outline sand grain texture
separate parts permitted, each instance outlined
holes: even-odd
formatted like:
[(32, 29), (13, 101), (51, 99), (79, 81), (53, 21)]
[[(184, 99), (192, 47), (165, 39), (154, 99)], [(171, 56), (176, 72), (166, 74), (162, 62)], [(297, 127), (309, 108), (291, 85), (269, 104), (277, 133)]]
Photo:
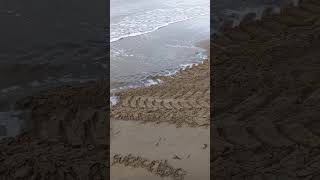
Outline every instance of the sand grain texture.
[[(120, 102), (111, 108), (111, 162), (117, 162), (111, 165), (111, 177), (115, 180), (120, 180), (121, 178), (134, 179), (150, 179), (150, 175), (154, 179), (161, 177), (168, 179), (179, 180), (198, 179), (209, 179), (209, 148), (202, 148), (209, 145), (209, 126), (210, 80), (209, 61), (205, 60), (203, 63), (179, 72), (179, 73), (172, 77), (154, 77), (161, 80), (161, 84), (148, 87), (144, 87), (121, 92), (117, 94), (120, 98)], [(119, 164), (119, 159), (129, 157), (136, 159), (129, 163), (130, 159)]]
[[(278, 15), (266, 15), (259, 21), (245, 21), (235, 28), (225, 28), (215, 38), (210, 53), (213, 60), (182, 72), (174, 77), (157, 77), (163, 79), (163, 84), (146, 88), (134, 89), (117, 94), (121, 97), (119, 104), (113, 107), (111, 113), (111, 162), (111, 174), (124, 179), (140, 179), (145, 176), (152, 180), (162, 176), (168, 179), (180, 178), (191, 179), (199, 174), (208, 176), (209, 170), (209, 148), (211, 143), (211, 175), (214, 179), (229, 180), (252, 180), (256, 179), (267, 180), (316, 180), (320, 178), (319, 171), (320, 139), (319, 135), (320, 75), (320, 30), (319, 26), (320, 14), (320, 3), (314, 0), (305, 0), (297, 7), (286, 8)], [(7, 166), (0, 166), (1, 178), (21, 177), (25, 178), (37, 176), (37, 172), (52, 175), (46, 172), (54, 168), (41, 169), (34, 160), (38, 158), (38, 151), (43, 152), (49, 140), (39, 141), (34, 138), (30, 140), (23, 138), (9, 138), (0, 141), (1, 147), (0, 162)], [(83, 145), (66, 145), (61, 148), (80, 157), (76, 158), (53, 150), (59, 143), (53, 141), (52, 146), (41, 155), (55, 163), (66, 157), (67, 165), (57, 167), (70, 167), (63, 170), (65, 179), (70, 179), (82, 175), (77, 172), (83, 168), (90, 171), (80, 171), (89, 179), (109, 166), (92, 167), (90, 157), (97, 158), (97, 154), (108, 150), (95, 148), (94, 156), (75, 153), (76, 149), (87, 154)], [(35, 106), (35, 117), (46, 117), (47, 112), (56, 112), (50, 107)], [(209, 119), (210, 74), (211, 76), (213, 119)], [(86, 105), (81, 108), (98, 107), (87, 101), (79, 101)], [(30, 106), (40, 104), (42, 97), (33, 100)], [(63, 120), (76, 121), (73, 110), (70, 117)], [(99, 156), (98, 163), (102, 164), (106, 156)], [(78, 166), (75, 159), (79, 159), (84, 163)], [(83, 144), (90, 142), (90, 138), (84, 138)], [(211, 136), (209, 144), (209, 126), (211, 126)], [(159, 162), (166, 162), (160, 169)], [(58, 105), (61, 101), (52, 101)], [(88, 123), (82, 127), (91, 127)], [(83, 137), (90, 137), (86, 132)], [(98, 93), (87, 93), (93, 96)], [(92, 121), (94, 116), (88, 115)], [(44, 122), (51, 119), (43, 118)], [(56, 97), (48, 95), (49, 99)], [(181, 171), (187, 174), (181, 176)], [(57, 158), (61, 153), (63, 157)], [(30, 151), (29, 147), (36, 150)], [(69, 177), (68, 173), (74, 174)]]
[(276, 179), (287, 180), (305, 180), (310, 179), (314, 180), (319, 179), (319, 147), (320, 137), (317, 129), (319, 122), (320, 54), (319, 48), (320, 42), (319, 35), (320, 5), (318, 1), (310, 0), (301, 1), (300, 7), (289, 7), (282, 10), (280, 14), (272, 15), (265, 15), (261, 20), (244, 22), (235, 28), (226, 28), (217, 34), (211, 48), (211, 53), (213, 60), (211, 64), (211, 75), (213, 79), (212, 98), (214, 114), (211, 123), (211, 141), (212, 145), (211, 166), (211, 174), (214, 179), (232, 180), (257, 179), (272, 180)]
[(162, 84), (146, 88), (133, 89), (120, 93), (120, 101), (116, 106), (112, 108), (111, 114), (111, 118), (125, 120), (132, 120), (144, 122), (154, 122), (158, 123), (165, 122), (179, 126), (186, 125), (194, 127), (205, 126), (209, 126), (210, 81), (209, 61), (205, 60), (203, 63), (186, 70), (182, 71), (173, 77), (159, 77), (163, 82)]

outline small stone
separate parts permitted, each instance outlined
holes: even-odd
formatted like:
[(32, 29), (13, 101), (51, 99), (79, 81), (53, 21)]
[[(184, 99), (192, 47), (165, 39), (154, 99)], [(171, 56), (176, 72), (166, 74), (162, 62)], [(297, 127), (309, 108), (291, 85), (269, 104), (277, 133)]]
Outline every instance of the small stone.
[(180, 160), (182, 159), (178, 156), (176, 155), (172, 158), (175, 159)]
[(202, 149), (206, 149), (208, 145), (207, 144), (203, 144)]

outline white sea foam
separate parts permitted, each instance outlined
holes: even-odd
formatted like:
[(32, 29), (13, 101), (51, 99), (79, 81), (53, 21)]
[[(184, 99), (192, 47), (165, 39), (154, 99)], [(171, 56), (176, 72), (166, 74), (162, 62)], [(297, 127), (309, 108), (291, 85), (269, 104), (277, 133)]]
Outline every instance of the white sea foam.
[(197, 64), (191, 63), (189, 64), (185, 64), (181, 65), (181, 69), (184, 70), (191, 68), (195, 65)]
[(110, 100), (111, 106), (112, 106), (116, 105), (119, 101), (119, 97), (117, 96), (110, 96)]
[(157, 80), (149, 79), (147, 80), (146, 81), (145, 86), (148, 87), (150, 86), (159, 84), (159, 82)]
[(9, 92), (17, 90), (21, 88), (20, 86), (13, 86), (3, 89), (1, 89), (1, 93), (9, 93)]
[(178, 48), (192, 49), (196, 48), (194, 47), (196, 46), (188, 45), (190, 46), (186, 45), (182, 45), (176, 44), (178, 45), (172, 44), (168, 44), (166, 45), (167, 47)]
[(114, 47), (110, 47), (112, 48), (110, 52), (111, 53), (111, 57), (132, 57), (135, 55), (131, 54), (133, 53), (127, 52), (127, 50), (123, 49), (119, 49)]
[(175, 23), (188, 20), (197, 17), (209, 14), (209, 7), (194, 6), (194, 7), (179, 8), (157, 9), (152, 10), (130, 16), (126, 16), (119, 21), (112, 23), (111, 21), (110, 30), (111, 34), (110, 35), (110, 42), (114, 42), (119, 40), (123, 38), (137, 36), (155, 31), (161, 28), (169, 25)]
[(281, 13), (280, 12), (280, 7), (279, 7), (272, 5), (264, 5), (266, 6), (262, 6), (251, 8), (247, 8), (240, 10), (231, 10), (229, 9), (225, 10), (224, 14), (228, 16), (229, 18), (233, 20), (233, 27), (234, 27), (238, 26), (247, 14), (252, 13), (256, 14), (255, 20), (260, 20), (262, 17), (263, 13), (266, 8), (272, 8), (272, 12), (275, 14)]
[(7, 112), (0, 112), (0, 139), (4, 137), (10, 137), (18, 135), (23, 129), (24, 126), (23, 119), (20, 118), (20, 115), (24, 112), (16, 111), (9, 111)]

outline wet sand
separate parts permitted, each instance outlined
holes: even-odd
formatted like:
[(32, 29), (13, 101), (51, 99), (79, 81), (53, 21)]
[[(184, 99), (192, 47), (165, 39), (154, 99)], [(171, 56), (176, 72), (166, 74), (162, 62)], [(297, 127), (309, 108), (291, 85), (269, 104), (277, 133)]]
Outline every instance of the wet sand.
[(111, 107), (111, 176), (113, 180), (130, 179), (156, 179), (163, 176), (167, 179), (184, 179), (188, 180), (199, 179), (209, 179), (210, 135), (209, 124), (210, 80), (209, 61), (205, 60), (203, 63), (199, 64), (180, 72), (172, 77), (166, 77), (160, 76), (155, 78), (160, 79), (162, 83), (153, 86), (127, 90), (116, 94), (120, 99), (117, 105)]
[(66, 85), (44, 90), (32, 96), (27, 97), (20, 100), (15, 104), (15, 109), (28, 112), (26, 115), (26, 126), (23, 133), (13, 137), (5, 137), (0, 140), (1, 151), (0, 158), (0, 179), (31, 179), (41, 177), (44, 179), (105, 179), (109, 175), (105, 173), (108, 166), (109, 137), (106, 129), (109, 123), (107, 119), (109, 111), (108, 106), (109, 82), (90, 82), (74, 85)]
[(247, 16), (241, 24), (234, 28), (226, 28), (217, 34), (211, 48), (211, 56), (213, 60), (211, 64), (213, 87), (212, 85), (214, 116), (211, 122), (211, 171), (213, 179), (241, 180), (262, 179), (270, 180), (279, 179), (284, 180), (301, 179), (305, 180), (310, 179), (314, 180), (319, 179), (319, 154), (320, 150), (319, 121), (320, 55), (319, 51), (320, 37), (319, 21), (320, 17), (320, 2), (315, 0), (303, 0), (298, 7), (291, 6), (284, 9), (278, 14), (271, 15), (269, 10), (264, 12), (262, 18), (256, 21)]
[[(208, 62), (180, 73), (174, 78), (164, 78), (162, 85), (131, 90), (118, 94), (122, 100), (113, 108), (111, 113), (112, 121), (123, 121), (140, 123), (137, 131), (123, 125), (119, 130), (119, 137), (126, 137), (139, 145), (136, 150), (126, 152), (128, 141), (119, 139), (116, 143), (119, 148), (111, 151), (120, 153), (111, 157), (111, 161), (118, 162), (111, 166), (111, 173), (117, 174), (121, 164), (128, 165), (122, 170), (129, 173), (136, 170), (130, 167), (141, 167), (149, 168), (152, 164), (143, 165), (135, 164), (137, 156), (150, 158), (161, 157), (147, 161), (168, 160), (168, 169), (181, 168), (187, 173), (196, 177), (202, 177), (189, 166), (175, 166), (174, 161), (169, 161), (172, 157), (167, 154), (179, 152), (182, 154), (187, 151), (179, 145), (180, 141), (175, 143), (175, 151), (171, 151), (170, 146), (165, 147), (159, 154), (155, 148), (144, 153), (144, 148), (148, 149), (157, 138), (152, 136), (157, 133), (156, 129), (150, 132), (144, 131), (144, 127), (154, 124), (154, 126), (176, 126), (189, 132), (185, 135), (189, 138), (194, 130), (199, 133), (200, 129), (211, 126), (211, 146), (210, 167), (211, 177), (215, 179), (237, 180), (252, 179), (319, 179), (319, 146), (320, 142), (319, 131), (319, 84), (320, 80), (319, 51), (320, 38), (319, 19), (320, 5), (318, 1), (312, 0), (305, 0), (297, 7), (291, 6), (284, 9), (278, 14), (272, 14), (266, 8), (261, 19), (256, 20), (249, 14), (243, 20), (239, 26), (221, 28), (220, 32), (216, 34), (210, 54), (214, 61), (209, 64)], [(209, 105), (206, 110), (205, 103), (210, 93), (205, 92), (206, 83), (209, 83), (209, 75), (203, 72), (210, 73), (214, 85), (212, 86), (215, 117), (209, 122)], [(125, 134), (126, 130), (140, 134), (142, 138), (133, 140), (130, 134)], [(167, 129), (163, 134), (169, 138), (175, 139), (174, 133)], [(195, 148), (198, 145), (191, 140), (190, 145)], [(205, 164), (198, 158), (195, 164)], [(208, 71), (210, 65), (213, 72)], [(174, 180), (174, 175), (168, 177)], [(187, 175), (182, 176), (187, 179)]]
[[(94, 1), (33, 0), (29, 1), (11, 0), (0, 1), (0, 96), (0, 179), (103, 179), (107, 176), (105, 172), (107, 165), (108, 138), (106, 132), (107, 125), (106, 120), (108, 103), (109, 85), (106, 74), (109, 68), (108, 55), (106, 50), (107, 34), (106, 27), (108, 23), (106, 15), (109, 8), (107, 1), (93, 0)], [(105, 85), (97, 86), (99, 79), (105, 79)], [(20, 127), (23, 123), (26, 127), (21, 131)], [(91, 132), (100, 132), (95, 135)]]
[(120, 101), (117, 105), (112, 107), (111, 118), (122, 120), (131, 120), (143, 122), (157, 122), (159, 123), (166, 122), (170, 124), (174, 124), (178, 127), (185, 125), (193, 127), (209, 126), (209, 118), (210, 88), (209, 90), (210, 82), (209, 60), (205, 60), (202, 64), (196, 65), (192, 68), (188, 68), (174, 76), (162, 77), (154, 77), (162, 81), (161, 84), (149, 87), (132, 89), (115, 94), (120, 97)]
[[(202, 177), (207, 170), (208, 149), (210, 144), (204, 145), (208, 138), (209, 126), (211, 124), (211, 172), (214, 179), (319, 179), (319, 96), (320, 68), (319, 64), (320, 54), (319, 48), (320, 40), (319, 17), (320, 3), (314, 0), (307, 0), (299, 7), (290, 7), (278, 15), (266, 15), (260, 21), (244, 22), (239, 27), (227, 29), (219, 34), (211, 51), (214, 62), (207, 62), (181, 72), (174, 77), (156, 77), (164, 81), (160, 85), (130, 90), (119, 93), (120, 102), (112, 108), (111, 116), (112, 134), (111, 142), (115, 149), (111, 145), (111, 176), (125, 179), (138, 179), (149, 176), (151, 180), (163, 176), (169, 179), (189, 178), (191, 176)], [(1, 179), (7, 179), (13, 177), (26, 179), (39, 176), (72, 179), (83, 177), (102, 178), (105, 171), (109, 166), (105, 164), (108, 147), (99, 148), (99, 144), (93, 141), (98, 134), (106, 132), (104, 127), (96, 131), (95, 127), (103, 127), (103, 125), (94, 126), (108, 111), (106, 102), (103, 98), (107, 96), (108, 86), (97, 86), (93, 84), (88, 84), (83, 87), (61, 87), (19, 103), (21, 107), (32, 108), (34, 117), (43, 124), (47, 124), (48, 136), (52, 135), (53, 139), (39, 140), (33, 136), (24, 135), (14, 138), (7, 138), (0, 141), (2, 149), (0, 160), (6, 164), (1, 167)], [(210, 73), (214, 81), (214, 102), (215, 118), (210, 122), (209, 115)], [(187, 157), (190, 152), (190, 158), (197, 157), (191, 164), (187, 164)], [(64, 134), (70, 130), (82, 130), (78, 133)], [(65, 138), (62, 142), (54, 139), (57, 135)], [(197, 165), (204, 164), (203, 168), (194, 168), (193, 163)], [(59, 114), (63, 108), (68, 112)], [(184, 139), (179, 136), (181, 134), (189, 138)], [(210, 64), (214, 72), (209, 71)], [(104, 138), (100, 142), (107, 142)], [(64, 123), (68, 126), (59, 126)]]
[[(169, 168), (168, 167), (161, 169), (155, 166), (156, 164), (150, 168), (149, 166), (138, 166), (137, 163), (127, 164), (127, 168), (131, 175), (127, 177), (128, 179), (139, 178), (147, 180), (149, 177), (141, 177), (140, 173), (140, 169), (135, 170), (134, 167), (144, 169), (146, 175), (147, 174), (151, 173), (155, 176), (161, 176), (173, 179), (180, 179), (191, 180), (199, 178), (202, 179), (209, 179), (209, 172), (210, 168), (209, 159), (209, 145), (210, 137), (208, 128), (189, 128), (185, 127), (181, 128), (177, 128), (173, 125), (168, 125), (167, 123), (157, 124), (153, 123), (143, 124), (133, 121), (125, 121), (113, 120), (111, 123), (111, 157), (113, 157), (111, 163), (114, 162), (114, 164), (111, 168), (111, 176), (115, 178), (111, 180), (117, 180), (121, 179), (117, 170), (120, 167), (115, 165), (119, 165), (126, 166), (126, 161), (118, 162), (116, 156), (117, 154), (124, 159), (126, 155), (130, 154), (135, 158), (144, 158), (150, 160), (163, 161), (167, 161), (167, 165), (173, 169), (171, 173)], [(123, 172), (127, 172), (126, 170), (122, 170), (120, 174)], [(178, 170), (179, 168), (181, 172), (174, 172)], [(166, 175), (165, 171), (169, 171)], [(135, 173), (137, 170), (138, 176)]]
[(201, 62), (205, 58), (206, 52), (202, 48), (197, 46), (197, 42), (209, 38), (209, 20), (207, 16), (180, 22), (161, 28), (156, 31), (138, 36), (125, 38), (111, 43), (110, 81), (116, 82), (110, 85), (113, 90), (119, 87), (126, 88), (129, 86), (145, 86), (150, 77), (169, 74), (173, 73), (184, 65)]

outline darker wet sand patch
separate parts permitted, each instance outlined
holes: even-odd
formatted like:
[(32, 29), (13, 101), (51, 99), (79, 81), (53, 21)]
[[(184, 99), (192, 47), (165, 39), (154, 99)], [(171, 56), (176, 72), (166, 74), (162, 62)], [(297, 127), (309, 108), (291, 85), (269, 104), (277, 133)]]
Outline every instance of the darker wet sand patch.
[[(119, 164), (126, 166), (124, 167), (142, 168), (151, 173), (161, 177), (162, 178), (168, 178), (168, 177), (173, 180), (183, 180), (185, 175), (188, 173), (184, 170), (180, 168), (175, 168), (168, 164), (167, 160), (149, 160), (149, 159), (138, 156), (134, 156), (130, 154), (125, 156), (123, 156), (119, 154), (115, 154), (113, 157), (112, 166)], [(127, 177), (129, 178), (133, 178), (137, 175), (133, 175), (132, 177)], [(112, 174), (117, 172), (111, 170)], [(123, 168), (122, 173), (126, 170), (124, 169)], [(136, 171), (132, 169), (128, 171)], [(144, 179), (148, 177), (140, 177)]]

